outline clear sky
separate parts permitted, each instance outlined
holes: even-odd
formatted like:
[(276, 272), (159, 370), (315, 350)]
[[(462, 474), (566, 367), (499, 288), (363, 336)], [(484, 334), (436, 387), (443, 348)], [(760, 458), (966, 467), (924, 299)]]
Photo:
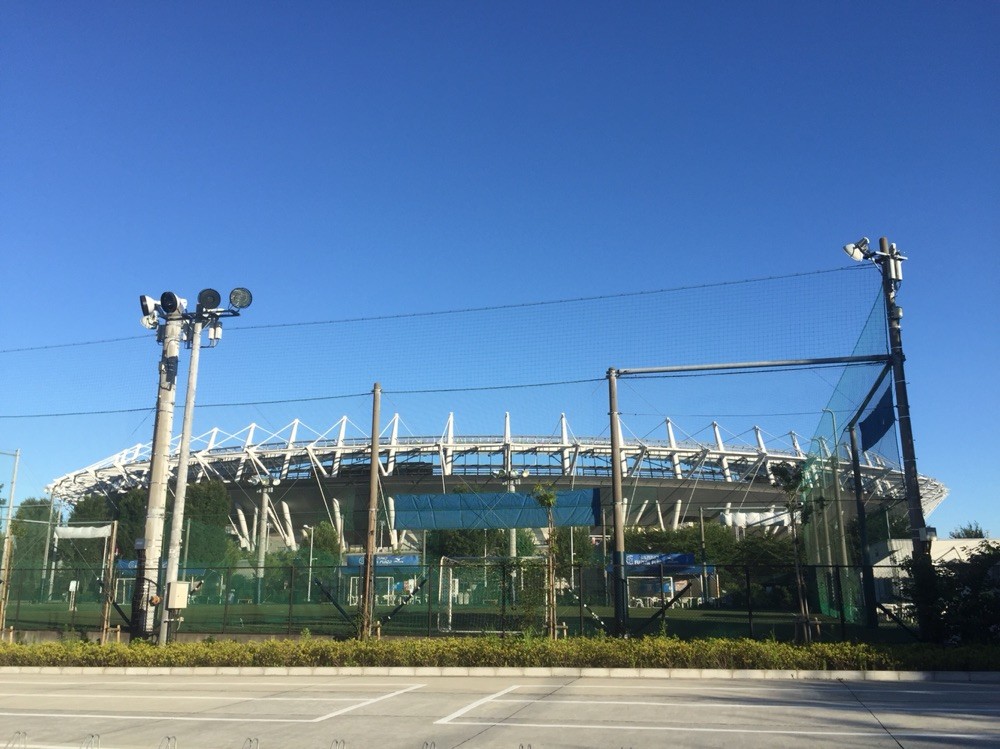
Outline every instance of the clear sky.
[[(617, 293), (835, 268), (851, 262), (839, 248), (862, 235), (890, 237), (909, 258), (900, 297), (919, 469), (951, 486), (952, 495), (930, 520), (942, 533), (974, 519), (1000, 537), (1000, 496), (992, 479), (998, 411), (998, 112), (1000, 5), (994, 2), (530, 3), (129, 3), (6, 2), (0, 21), (0, 349), (137, 336), (137, 294), (244, 285), (254, 290), (253, 321), (263, 323), (321, 320)], [(39, 492), (59, 464), (24, 421), (0, 420), (0, 451), (24, 447), (22, 496)], [(12, 357), (18, 375), (0, 383), (0, 412), (18, 412), (28, 359)], [(118, 448), (150, 438), (149, 424), (110, 439)], [(789, 316), (810, 314), (808, 295), (787, 309)], [(55, 470), (70, 470), (109, 454), (105, 450)]]

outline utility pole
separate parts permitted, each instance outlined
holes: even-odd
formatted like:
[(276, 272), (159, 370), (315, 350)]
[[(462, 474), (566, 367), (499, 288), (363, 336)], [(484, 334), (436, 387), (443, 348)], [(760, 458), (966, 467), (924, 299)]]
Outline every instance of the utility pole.
[[(191, 355), (189, 366), (178, 458), (177, 475), (175, 485), (173, 511), (165, 577), (165, 585), (169, 587), (177, 581), (188, 476), (188, 467), (199, 361), (201, 336), (203, 323), (200, 315), (196, 315), (191, 327)], [(160, 624), (159, 637), (159, 646), (166, 645), (169, 635), (170, 620), (177, 615), (174, 611), (165, 608)]]
[(130, 637), (137, 639), (149, 639), (154, 631), (155, 605), (159, 602), (158, 589), (169, 467), (169, 456), (176, 391), (182, 319), (181, 309), (174, 296), (174, 309), (167, 313), (166, 324), (162, 326), (162, 353), (159, 365), (159, 379), (150, 470), (150, 481), (144, 537), (137, 542), (137, 556), (136, 577), (132, 601), (132, 616), (130, 624)]
[(20, 454), (19, 448), (12, 453), (6, 452), (0, 453), (14, 458), (11, 484), (6, 511), (6, 519), (2, 555), (0, 559), (0, 584), (2, 588), (0, 592), (0, 631), (6, 626), (6, 614), (12, 578), (12, 540), (11, 527), (18, 469)]
[(863, 237), (858, 242), (844, 246), (844, 251), (856, 261), (870, 260), (880, 269), (887, 322), (890, 354), (889, 361), (892, 372), (904, 478), (904, 488), (907, 505), (912, 545), (913, 572), (919, 600), (915, 600), (921, 639), (930, 640), (934, 617), (933, 587), (934, 572), (930, 552), (931, 541), (934, 537), (934, 529), (926, 526), (921, 499), (904, 366), (905, 356), (903, 352), (901, 326), (902, 310), (896, 303), (896, 292), (902, 280), (902, 261), (907, 260), (885, 236), (880, 238), (878, 251), (869, 250), (869, 239)]
[(375, 570), (375, 539), (377, 519), (377, 506), (380, 462), (379, 453), (380, 403), (381, 390), (380, 384), (376, 382), (373, 388), (372, 429), (371, 438), (371, 460), (370, 464), (368, 518), (362, 585), (361, 606), (361, 624), (359, 638), (363, 640), (370, 638), (373, 621)]
[(609, 383), (609, 406), (611, 450), (614, 540), (613, 553), (613, 573), (615, 628), (615, 634), (620, 637), (627, 637), (629, 617), (627, 595), (627, 572), (625, 562), (624, 517), (619, 416), (617, 390), (617, 369), (609, 368), (607, 375)]

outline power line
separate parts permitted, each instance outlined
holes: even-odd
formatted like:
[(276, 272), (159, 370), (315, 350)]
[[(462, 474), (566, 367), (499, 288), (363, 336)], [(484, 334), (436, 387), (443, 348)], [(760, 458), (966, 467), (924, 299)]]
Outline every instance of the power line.
[[(767, 276), (748, 279), (715, 282), (642, 291), (624, 292), (615, 294), (584, 296), (551, 300), (430, 311), (399, 313), (315, 321), (265, 324), (235, 327), (230, 332), (343, 324), (457, 315), (470, 313), (508, 310), (640, 297), (697, 290), (745, 285), (837, 273), (854, 272), (867, 269), (862, 265), (804, 272), (794, 274)], [(108, 344), (148, 339), (148, 334), (125, 337), (4, 349), (0, 349), (0, 355), (7, 354)]]

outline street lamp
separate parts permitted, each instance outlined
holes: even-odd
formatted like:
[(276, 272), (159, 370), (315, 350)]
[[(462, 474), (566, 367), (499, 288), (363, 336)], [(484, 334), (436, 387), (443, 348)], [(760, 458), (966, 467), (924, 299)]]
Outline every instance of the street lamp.
[(280, 479), (265, 475), (256, 475), (250, 478), (250, 483), (259, 487), (261, 498), (258, 523), (257, 556), (257, 591), (256, 602), (259, 606), (263, 601), (263, 584), (265, 569), (265, 557), (268, 535), (267, 531), (268, 523), (267, 519), (268, 515), (269, 496), (275, 486), (280, 485)]
[[(493, 476), (504, 483), (506, 492), (513, 494), (522, 479), (526, 479), (529, 475), (528, 469), (518, 470), (514, 470), (508, 467), (493, 472)], [(517, 548), (517, 529), (513, 527), (509, 529), (509, 555), (511, 559), (515, 559), (518, 555)]]
[[(908, 510), (914, 562), (919, 569), (930, 566), (930, 543), (935, 534), (935, 529), (926, 526), (921, 500), (907, 390), (901, 332), (902, 308), (896, 304), (896, 293), (902, 280), (902, 262), (908, 258), (900, 254), (895, 243), (890, 244), (885, 237), (880, 238), (878, 251), (871, 249), (868, 237), (863, 237), (857, 242), (845, 245), (843, 249), (853, 260), (860, 261), (869, 260), (879, 269), (882, 279), (882, 287), (887, 319), (890, 349), (890, 357), (899, 427), (900, 445), (903, 463), (904, 489)], [(918, 609), (922, 634), (926, 634), (928, 624)], [(860, 472), (855, 468), (856, 483)]]
[(303, 525), (303, 536), (308, 532), (309, 538), (308, 576), (307, 591), (307, 603), (311, 603), (311, 590), (313, 570), (313, 554), (315, 527), (308, 525)]
[[(180, 342), (185, 333), (192, 351), (179, 456), (174, 519), (172, 526), (166, 580), (167, 585), (176, 583), (187, 476), (187, 466), (202, 326), (209, 324), (209, 346), (214, 347), (221, 337), (221, 318), (235, 316), (252, 303), (252, 294), (241, 286), (230, 293), (228, 308), (220, 307), (221, 295), (213, 289), (204, 289), (199, 293), (195, 312), (187, 312), (187, 300), (170, 291), (163, 292), (158, 302), (147, 294), (139, 297), (143, 326), (157, 332), (157, 340), (162, 345), (153, 440), (151, 451), (149, 494), (143, 544), (144, 553), (139, 555), (130, 627), (132, 636), (143, 639), (152, 636), (155, 612), (150, 607), (157, 581), (148, 579), (145, 568), (150, 567), (158, 573), (162, 548), (169, 467), (169, 456), (178, 369)], [(161, 623), (160, 644), (165, 644), (169, 619), (166, 615)]]

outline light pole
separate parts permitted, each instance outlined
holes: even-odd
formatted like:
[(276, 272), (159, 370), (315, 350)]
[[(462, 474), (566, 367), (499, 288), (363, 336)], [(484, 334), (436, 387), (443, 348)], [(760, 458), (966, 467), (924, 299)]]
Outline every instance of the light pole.
[[(504, 483), (505, 491), (511, 494), (515, 493), (520, 481), (527, 478), (530, 475), (528, 469), (518, 470), (514, 470), (508, 466), (504, 468), (494, 471), (493, 476)], [(512, 560), (516, 558), (518, 554), (517, 549), (517, 529), (513, 527), (509, 529), (509, 555)]]
[[(131, 636), (141, 639), (152, 637), (156, 605), (160, 599), (156, 592), (158, 586), (169, 471), (169, 457), (178, 370), (180, 342), (185, 324), (209, 321), (212, 346), (222, 336), (218, 318), (238, 315), (239, 311), (252, 303), (252, 296), (246, 288), (238, 288), (231, 291), (228, 309), (219, 308), (220, 294), (209, 288), (199, 293), (197, 310), (193, 313), (187, 312), (187, 301), (173, 292), (163, 292), (158, 302), (147, 294), (139, 297), (143, 326), (157, 332), (157, 341), (162, 344), (153, 441), (151, 451), (149, 493), (144, 537), (136, 541), (137, 556), (136, 581), (132, 603)], [(185, 411), (187, 434), (181, 439), (178, 469), (179, 490), (177, 514), (183, 521), (183, 493), (186, 488), (186, 473), (190, 435), (190, 420), (194, 402), (194, 389), (197, 373), (197, 358), (189, 373), (187, 401)], [(167, 575), (167, 582), (176, 582), (176, 565), (179, 555), (180, 529), (171, 534), (171, 555), (174, 561), (173, 576)], [(165, 632), (161, 626), (160, 642), (164, 642)], [(197, 340), (200, 347), (200, 325)]]
[[(889, 361), (892, 371), (904, 475), (904, 489), (908, 511), (915, 571), (920, 576), (933, 574), (930, 556), (930, 543), (935, 535), (935, 529), (926, 526), (921, 500), (904, 366), (905, 358), (903, 351), (901, 329), (902, 308), (896, 304), (896, 293), (902, 281), (902, 261), (908, 259), (899, 252), (895, 243), (890, 244), (886, 237), (880, 237), (878, 251), (870, 248), (869, 238), (863, 236), (859, 241), (844, 246), (844, 251), (855, 261), (869, 260), (880, 270), (886, 312), (890, 350)], [(928, 638), (932, 624), (929, 619), (934, 613), (919, 604), (917, 614), (922, 637)]]
[(14, 458), (11, 484), (7, 502), (2, 555), (0, 562), (0, 583), (3, 587), (0, 593), (0, 631), (6, 626), (6, 613), (12, 576), (11, 569), (12, 540), (11, 533), (11, 526), (20, 453), (20, 448), (12, 452), (0, 451), (0, 454)]
[(261, 495), (258, 525), (257, 554), (257, 579), (256, 602), (259, 606), (263, 601), (263, 584), (265, 572), (265, 561), (268, 536), (268, 516), (269, 496), (275, 486), (280, 485), (280, 479), (265, 475), (257, 475), (250, 478), (250, 483), (258, 486)]
[(313, 557), (314, 539), (315, 527), (308, 525), (303, 525), (303, 532), (308, 532), (309, 538), (308, 576), (307, 585), (307, 603), (311, 603), (311, 590), (313, 570)]
[[(169, 606), (172, 600), (171, 587), (177, 583), (188, 474), (188, 467), (203, 326), (209, 325), (209, 347), (213, 348), (220, 342), (222, 333), (221, 320), (225, 317), (239, 316), (240, 311), (252, 304), (252, 296), (246, 288), (236, 288), (230, 294), (229, 308), (220, 308), (221, 296), (215, 289), (207, 288), (199, 292), (195, 313), (184, 315), (187, 342), (191, 350), (181, 434), (179, 446), (173, 515), (171, 525), (165, 579), (167, 593), (165, 606)], [(162, 647), (168, 641), (170, 620), (175, 616), (174, 609), (166, 609), (160, 624), (159, 643)]]

